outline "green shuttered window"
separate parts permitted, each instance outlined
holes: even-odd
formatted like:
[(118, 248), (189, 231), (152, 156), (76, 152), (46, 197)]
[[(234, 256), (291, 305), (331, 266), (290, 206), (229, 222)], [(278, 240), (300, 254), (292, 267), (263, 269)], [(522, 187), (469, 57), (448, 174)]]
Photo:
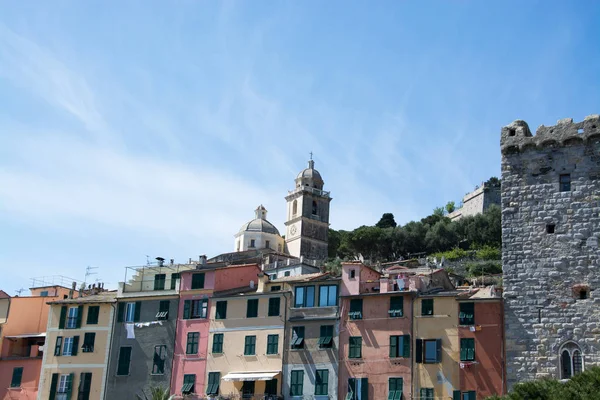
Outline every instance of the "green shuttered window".
[(402, 357), (406, 358), (410, 357), (410, 335), (395, 335), (390, 337), (390, 349), (389, 354), (390, 358)]
[(99, 313), (100, 307), (98, 306), (88, 306), (88, 310), (86, 322), (87, 325), (93, 325), (98, 324)]
[(192, 278), (191, 289), (202, 289), (204, 288), (205, 280), (205, 274), (203, 273), (193, 273)]
[(305, 327), (303, 326), (292, 327), (292, 337), (290, 343), (292, 349), (300, 349), (304, 348), (304, 343)]
[(188, 332), (187, 337), (186, 350), (186, 354), (197, 354), (198, 352), (199, 336), (199, 332)]
[(459, 303), (459, 325), (474, 325), (475, 323), (474, 303)]
[(266, 354), (272, 355), (277, 354), (278, 354), (278, 343), (279, 335), (268, 335), (267, 338), (267, 350)]
[(279, 316), (280, 314), (280, 298), (278, 297), (273, 297), (269, 299), (268, 317), (269, 316)]
[(315, 389), (315, 395), (328, 395), (328, 376), (329, 371), (325, 369), (320, 369), (322, 370), (316, 370)]
[(226, 319), (227, 315), (227, 301), (218, 301), (216, 302), (215, 313), (215, 319)]
[(209, 372), (208, 376), (208, 380), (206, 392), (207, 395), (218, 395), (219, 391), (220, 376), (220, 372)]
[(349, 338), (349, 358), (361, 358), (362, 356), (362, 337), (356, 336), (354, 336)]
[(131, 357), (132, 347), (128, 346), (122, 346), (119, 350), (118, 364), (117, 369), (117, 375), (123, 376), (124, 375), (129, 375), (130, 363)]
[(421, 315), (424, 316), (433, 316), (434, 314), (434, 299), (422, 299), (421, 302)]
[(291, 372), (291, 376), (290, 395), (293, 396), (302, 396), (303, 394), (303, 385), (304, 371), (300, 370), (292, 370)]
[(10, 386), (11, 388), (20, 387), (21, 385), (22, 378), (23, 372), (23, 367), (15, 367), (13, 370), (11, 382)]
[(196, 392), (195, 391), (196, 374), (185, 374), (184, 376), (182, 390), (181, 388), (182, 394), (188, 394)]
[(432, 388), (421, 388), (420, 391), (419, 396), (420, 394), (420, 400), (434, 400), (434, 389)]
[(216, 353), (219, 354), (223, 352), (223, 346), (224, 334), (220, 333), (214, 333), (213, 338), (212, 353)]
[(401, 400), (402, 398), (403, 386), (403, 379), (401, 378), (389, 378), (388, 385), (388, 400)]
[(246, 317), (249, 318), (256, 318), (258, 315), (258, 310), (259, 300), (257, 299), (248, 299), (247, 302), (247, 312)]
[(403, 303), (404, 297), (402, 296), (394, 296), (390, 298), (390, 307), (388, 311), (389, 316), (392, 317), (402, 317), (403, 315)]
[(475, 361), (475, 342), (474, 338), (460, 338), (460, 361)]
[(322, 325), (320, 328), (320, 336), (318, 342), (319, 348), (331, 348), (333, 345), (333, 332), (334, 326), (332, 325)]
[(353, 320), (363, 319), (363, 299), (351, 299), (350, 302), (349, 318)]
[(256, 336), (252, 335), (253, 336), (246, 336), (245, 338), (244, 355), (255, 355), (256, 347)]

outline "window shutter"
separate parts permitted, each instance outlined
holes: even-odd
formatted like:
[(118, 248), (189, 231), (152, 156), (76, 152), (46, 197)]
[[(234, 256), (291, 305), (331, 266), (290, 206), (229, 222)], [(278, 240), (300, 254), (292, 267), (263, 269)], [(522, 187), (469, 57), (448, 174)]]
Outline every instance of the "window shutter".
[(60, 356), (61, 352), (62, 344), (62, 338), (61, 336), (57, 336), (55, 346), (54, 355), (56, 356)]
[(442, 340), (440, 339), (436, 339), (436, 358), (438, 363), (440, 363), (442, 359)]
[(461, 391), (459, 390), (454, 390), (453, 393), (453, 400), (461, 400)]
[(67, 400), (70, 400), (71, 398), (73, 382), (74, 382), (74, 373), (70, 373), (69, 376), (69, 378), (67, 384), (67, 389), (66, 387), (67, 393), (67, 397), (66, 395)]
[(361, 378), (361, 387), (360, 400), (368, 400), (368, 378)]
[(356, 383), (354, 382), (356, 382), (354, 378), (349, 378), (348, 381), (348, 396), (345, 398), (353, 398), (353, 395), (355, 391)]
[(134, 322), (138, 322), (140, 321), (141, 311), (142, 302), (141, 301), (137, 301), (138, 302), (135, 302), (134, 318)]
[(402, 352), (402, 357), (409, 358), (410, 356), (410, 347), (411, 339), (410, 335), (403, 335)]
[(467, 349), (466, 342), (462, 339), (461, 338), (460, 356), (460, 360), (463, 361), (467, 360)]
[(415, 362), (418, 363), (422, 363), (423, 361), (423, 340), (421, 339), (416, 339), (415, 346)]
[(183, 319), (190, 319), (191, 304), (191, 300), (185, 300), (184, 303), (183, 315)]
[(59, 325), (59, 329), (63, 329), (65, 328), (65, 324), (67, 313), (67, 306), (62, 306), (61, 309), (60, 314)]
[(82, 305), (81, 304), (78, 308), (76, 320), (76, 328), (80, 328), (81, 327), (83, 312), (84, 306)]
[(123, 322), (124, 320), (125, 307), (125, 303), (121, 302), (119, 304), (118, 302), (117, 318), (117, 322)]
[(396, 357), (397, 356), (398, 338), (397, 336), (390, 336), (390, 342), (389, 357), (392, 358)]
[(80, 374), (80, 380), (77, 400), (89, 400), (91, 385), (92, 373), (86, 373), (84, 372)]
[(74, 356), (76, 356), (78, 352), (79, 340), (79, 336), (74, 336), (73, 338), (72, 351), (71, 355)]
[(58, 384), (59, 374), (57, 373), (53, 373), (55, 374), (52, 374), (50, 390), (49, 396), (49, 400), (55, 400), (56, 393)]

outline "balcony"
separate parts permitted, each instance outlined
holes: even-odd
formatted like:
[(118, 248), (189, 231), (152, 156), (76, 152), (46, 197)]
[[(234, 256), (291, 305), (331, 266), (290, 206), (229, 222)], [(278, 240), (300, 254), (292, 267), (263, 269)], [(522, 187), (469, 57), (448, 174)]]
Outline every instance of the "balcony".
[(320, 196), (328, 198), (330, 197), (330, 192), (307, 186), (301, 186), (294, 189), (295, 190), (288, 191), (288, 195), (291, 195), (300, 192), (306, 192)]
[(6, 340), (3, 347), (2, 360), (17, 360), (42, 358), (44, 349), (45, 337), (45, 333), (41, 333), (37, 334), (26, 334), (10, 336), (5, 337)]
[(324, 307), (312, 307), (290, 308), (289, 320), (293, 320), (330, 319), (339, 318), (339, 311), (338, 306), (326, 306)]

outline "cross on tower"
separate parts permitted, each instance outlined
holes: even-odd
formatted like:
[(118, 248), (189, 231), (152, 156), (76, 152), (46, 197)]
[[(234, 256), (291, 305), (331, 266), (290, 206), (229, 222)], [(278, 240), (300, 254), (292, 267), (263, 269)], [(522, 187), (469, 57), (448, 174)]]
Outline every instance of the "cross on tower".
[(312, 151), (308, 154), (310, 154), (310, 160), (314, 159), (313, 158), (313, 152)]

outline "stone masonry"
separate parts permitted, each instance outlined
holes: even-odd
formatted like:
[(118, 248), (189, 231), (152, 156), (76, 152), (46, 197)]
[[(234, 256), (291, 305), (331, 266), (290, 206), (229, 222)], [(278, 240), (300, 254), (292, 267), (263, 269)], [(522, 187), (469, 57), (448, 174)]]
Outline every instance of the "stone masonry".
[[(600, 235), (600, 115), (590, 115), (583, 122), (573, 123), (572, 119), (561, 119), (556, 126), (538, 128), (536, 135), (532, 135), (526, 122), (518, 120), (501, 129), (502, 175), (502, 254), (504, 285), (506, 339), (507, 381), (509, 388), (518, 382), (546, 377), (561, 378), (561, 348), (567, 344), (581, 349), (583, 369), (600, 364), (600, 254), (598, 247)], [(558, 182), (570, 182), (569, 191)]]

